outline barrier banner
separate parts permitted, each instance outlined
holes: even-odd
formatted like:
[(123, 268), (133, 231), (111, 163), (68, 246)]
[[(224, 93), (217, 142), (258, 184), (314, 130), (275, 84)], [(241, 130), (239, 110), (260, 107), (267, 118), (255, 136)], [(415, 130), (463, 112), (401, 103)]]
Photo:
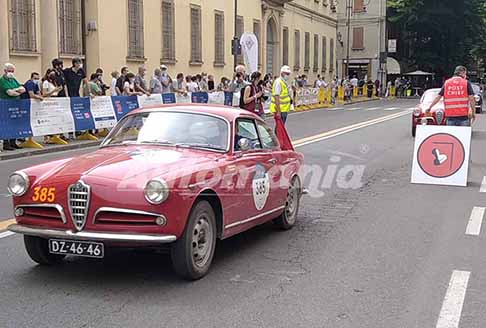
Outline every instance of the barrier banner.
[(119, 120), (127, 114), (133, 110), (134, 110), (140, 107), (139, 106), (137, 96), (113, 96), (111, 97), (116, 116), (116, 119)]
[(18, 100), (16, 101), (6, 100), (4, 101), (0, 101), (0, 136), (4, 139), (23, 138), (32, 136), (32, 131), (30, 123), (30, 100)]
[(101, 97), (97, 97), (90, 100), (90, 108), (94, 121), (95, 129), (111, 128), (115, 126), (117, 122), (116, 116), (115, 114), (113, 105), (110, 97), (106, 96)]
[(90, 109), (90, 98), (71, 98), (71, 110), (74, 121), (76, 131), (80, 131), (91, 130), (95, 128), (95, 124)]
[(227, 106), (232, 106), (233, 104), (233, 93), (231, 92), (226, 92), (225, 90), (224, 95), (224, 105)]
[(175, 95), (176, 101), (176, 103), (191, 103), (191, 94), (189, 93), (184, 95), (182, 94), (177, 94)]
[(70, 98), (48, 98), (42, 101), (31, 101), (30, 116), (30, 120), (33, 136), (38, 136), (53, 135), (62, 133), (73, 132), (75, 131), (75, 127), (73, 115), (71, 111), (71, 103)]
[(162, 100), (164, 104), (172, 104), (176, 103), (176, 95), (173, 93), (166, 93), (162, 94)]
[(208, 98), (208, 103), (213, 104), (224, 104), (225, 102), (225, 94), (222, 92), (212, 92), (214, 93), (209, 93)]
[(195, 92), (191, 94), (191, 99), (192, 103), (208, 103), (209, 99), (208, 93), (206, 92)]
[(139, 107), (142, 108), (150, 106), (159, 105), (163, 104), (162, 99), (162, 95), (160, 94), (153, 94), (149, 96), (147, 96), (145, 95), (137, 97), (138, 101)]

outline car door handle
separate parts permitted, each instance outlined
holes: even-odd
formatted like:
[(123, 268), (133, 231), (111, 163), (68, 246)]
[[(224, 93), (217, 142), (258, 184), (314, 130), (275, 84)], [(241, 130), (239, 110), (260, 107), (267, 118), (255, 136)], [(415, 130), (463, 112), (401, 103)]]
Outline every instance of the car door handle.
[(273, 158), (271, 159), (270, 159), (266, 162), (273, 165), (275, 165), (277, 162), (277, 160)]

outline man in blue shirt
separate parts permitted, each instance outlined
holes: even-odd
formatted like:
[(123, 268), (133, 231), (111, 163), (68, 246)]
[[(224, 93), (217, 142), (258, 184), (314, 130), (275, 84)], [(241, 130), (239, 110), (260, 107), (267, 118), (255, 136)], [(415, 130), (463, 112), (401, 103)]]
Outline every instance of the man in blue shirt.
[(26, 92), (21, 95), (21, 99), (32, 99), (43, 100), (43, 98), (41, 94), (39, 85), (40, 79), (40, 75), (36, 72), (32, 72), (30, 80), (26, 81), (24, 85)]

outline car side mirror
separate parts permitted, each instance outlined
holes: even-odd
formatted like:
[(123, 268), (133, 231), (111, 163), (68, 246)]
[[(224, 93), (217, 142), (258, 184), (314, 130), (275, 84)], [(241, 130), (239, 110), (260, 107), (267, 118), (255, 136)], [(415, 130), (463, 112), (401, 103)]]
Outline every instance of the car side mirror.
[(238, 147), (240, 151), (246, 151), (250, 149), (250, 143), (249, 139), (245, 138), (241, 138), (238, 142)]

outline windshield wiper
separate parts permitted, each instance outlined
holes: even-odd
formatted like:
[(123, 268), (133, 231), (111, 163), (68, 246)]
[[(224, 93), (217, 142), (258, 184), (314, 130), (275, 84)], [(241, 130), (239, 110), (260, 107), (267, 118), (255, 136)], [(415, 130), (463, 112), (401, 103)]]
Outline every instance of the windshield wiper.
[(175, 146), (176, 144), (167, 140), (148, 140), (139, 142), (137, 143), (141, 144), (153, 144), (162, 145)]
[(211, 144), (205, 143), (179, 143), (175, 145), (178, 147), (195, 148), (209, 149), (212, 150), (224, 151), (225, 149), (218, 145)]

